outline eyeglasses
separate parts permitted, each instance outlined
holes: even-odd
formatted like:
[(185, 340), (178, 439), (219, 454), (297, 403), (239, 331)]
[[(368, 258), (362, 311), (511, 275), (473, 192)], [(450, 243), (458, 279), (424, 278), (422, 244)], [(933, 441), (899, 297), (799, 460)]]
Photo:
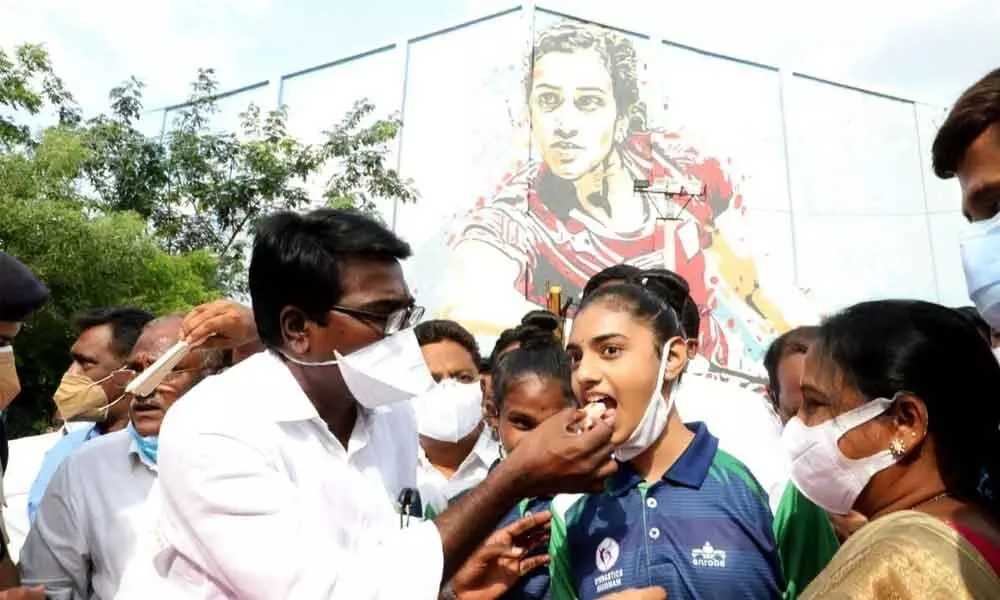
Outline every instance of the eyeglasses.
[(424, 307), (414, 305), (395, 310), (389, 313), (379, 313), (335, 305), (331, 309), (362, 321), (374, 321), (381, 324), (384, 335), (391, 335), (400, 331), (414, 326), (419, 323), (425, 311)]

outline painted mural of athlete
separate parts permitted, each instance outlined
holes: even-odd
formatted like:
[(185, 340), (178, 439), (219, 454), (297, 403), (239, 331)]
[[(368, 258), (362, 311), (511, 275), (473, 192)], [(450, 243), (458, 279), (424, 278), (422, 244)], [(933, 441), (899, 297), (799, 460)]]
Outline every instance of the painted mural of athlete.
[[(720, 215), (741, 213), (743, 199), (718, 160), (701, 156), (679, 134), (651, 130), (640, 92), (636, 52), (630, 41), (606, 29), (567, 21), (542, 32), (533, 49), (533, 68), (525, 85), (533, 138), (543, 159), (525, 165), (504, 180), (491, 200), (481, 202), (449, 243), (454, 249), (449, 303), (442, 312), (481, 333), (492, 333), (545, 302), (548, 285), (561, 285), (564, 294), (576, 297), (589, 278), (606, 267), (625, 262), (643, 268), (669, 267), (691, 283), (691, 295), (705, 315), (699, 335), (702, 352), (713, 364), (739, 370), (744, 356), (758, 361), (774, 333), (789, 328), (777, 307), (760, 289), (753, 260), (741, 255), (727, 240)], [(673, 200), (682, 210), (677, 221), (662, 221), (650, 198), (633, 193), (634, 180), (665, 180), (689, 190), (704, 190), (701, 196), (683, 195)]]

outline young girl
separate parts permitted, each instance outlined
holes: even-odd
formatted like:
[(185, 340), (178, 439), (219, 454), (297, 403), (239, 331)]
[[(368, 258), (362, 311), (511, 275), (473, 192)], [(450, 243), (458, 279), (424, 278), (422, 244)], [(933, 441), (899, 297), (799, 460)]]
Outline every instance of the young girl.
[[(575, 403), (570, 381), (571, 365), (569, 358), (550, 332), (532, 327), (520, 327), (515, 333), (493, 368), (492, 379), (492, 403), (487, 405), (487, 422), (499, 439), (505, 454), (513, 450), (523, 435), (536, 427), (544, 420)], [(537, 599), (548, 598), (549, 576), (547, 569), (538, 569), (519, 580), (503, 597), (509, 599)], [(524, 499), (497, 526), (501, 528), (530, 513), (548, 509), (551, 498)]]
[(684, 364), (687, 350), (679, 322), (654, 279), (640, 285), (616, 285), (603, 288), (585, 299), (573, 324), (567, 349), (573, 364), (572, 384), (577, 399), (584, 404), (600, 402), (616, 416), (613, 437), (619, 468), (602, 494), (583, 496), (564, 508), (561, 496), (553, 503), (552, 540), (550, 544), (552, 597), (590, 599), (631, 588), (662, 586), (671, 598), (777, 598), (784, 586), (772, 529), (772, 519), (766, 495), (744, 465), (718, 448), (718, 442), (701, 423), (683, 424), (674, 409), (671, 393)]

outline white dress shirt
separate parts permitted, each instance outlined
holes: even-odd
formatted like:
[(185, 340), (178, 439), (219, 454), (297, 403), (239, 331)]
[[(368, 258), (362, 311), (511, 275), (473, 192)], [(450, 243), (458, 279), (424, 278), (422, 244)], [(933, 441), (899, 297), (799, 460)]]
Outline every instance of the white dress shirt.
[(446, 478), (427, 458), (423, 449), (419, 448), (418, 459), (417, 482), (425, 512), (429, 508), (435, 516), (441, 514), (448, 506), (449, 501), (461, 493), (478, 485), (486, 478), (492, 465), (500, 458), (498, 443), (485, 426), (472, 450), (462, 462), (451, 478)]
[(173, 597), (189, 600), (222, 598), (276, 600), (342, 599), (346, 600), (437, 599), (443, 567), (442, 541), (434, 523), (421, 521), (401, 530), (395, 500), (403, 487), (414, 487), (418, 439), (414, 414), (408, 404), (361, 412), (346, 448), (333, 436), (284, 363), (270, 352), (262, 352), (199, 384), (172, 407), (160, 432), (159, 460), (162, 519), (155, 565)]
[(750, 471), (768, 494), (772, 511), (776, 510), (789, 480), (784, 455), (780, 445), (781, 422), (767, 401), (762, 395), (734, 384), (721, 381), (698, 374), (685, 371), (676, 390), (675, 405), (679, 415), (684, 422), (703, 422), (714, 436), (718, 438), (720, 448), (742, 462)]
[(141, 456), (130, 433), (122, 430), (96, 438), (79, 449), (61, 465), (51, 479), (21, 553), (22, 580), (24, 585), (45, 585), (46, 597), (58, 600), (97, 599), (110, 600), (114, 597), (138, 536), (154, 522), (155, 516), (147, 512), (145, 502), (156, 477), (156, 467)]

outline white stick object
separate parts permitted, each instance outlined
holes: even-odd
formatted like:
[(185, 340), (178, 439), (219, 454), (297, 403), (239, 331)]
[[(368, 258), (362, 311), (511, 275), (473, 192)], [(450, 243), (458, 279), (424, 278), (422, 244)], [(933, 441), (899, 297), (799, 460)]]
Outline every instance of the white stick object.
[(190, 347), (187, 342), (179, 341), (171, 347), (150, 366), (141, 373), (131, 382), (127, 386), (124, 392), (139, 397), (149, 396), (163, 380), (173, 369), (190, 351)]

